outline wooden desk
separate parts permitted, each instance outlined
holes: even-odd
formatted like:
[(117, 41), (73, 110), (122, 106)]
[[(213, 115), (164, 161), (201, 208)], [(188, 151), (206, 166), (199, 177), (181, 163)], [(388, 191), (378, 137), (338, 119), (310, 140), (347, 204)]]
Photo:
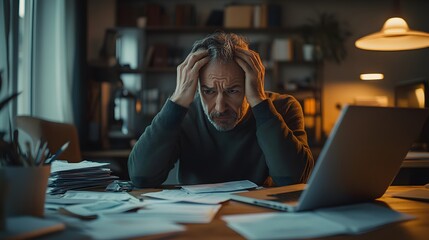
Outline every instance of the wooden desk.
[[(385, 203), (390, 207), (395, 210), (415, 216), (415, 220), (387, 225), (364, 234), (356, 235), (344, 235), (322, 238), (323, 239), (380, 239), (399, 240), (428, 239), (429, 233), (429, 202), (415, 201), (389, 197), (393, 192), (409, 190), (418, 187), (406, 186), (391, 186), (383, 197), (377, 200)], [(250, 205), (233, 201), (227, 201), (222, 207), (211, 223), (207, 224), (185, 224), (187, 231), (165, 235), (157, 235), (141, 238), (142, 239), (244, 239), (243, 237), (231, 229), (221, 220), (221, 216), (233, 214), (259, 213), (268, 212), (274, 212), (274, 210), (264, 208)], [(44, 236), (43, 239), (89, 239), (74, 229), (67, 229), (64, 231)], [(131, 194), (138, 196), (142, 193), (153, 191), (159, 191), (152, 189), (135, 190)], [(86, 224), (83, 220), (82, 224)]]
[[(378, 200), (388, 204), (391, 208), (417, 217), (417, 219), (406, 222), (391, 224), (365, 234), (357, 235), (343, 235), (334, 237), (324, 238), (323, 239), (390, 239), (388, 240), (397, 239), (428, 239), (429, 233), (429, 202), (415, 201), (389, 197), (394, 192), (407, 190), (415, 187), (405, 186), (391, 186), (383, 197)], [(227, 201), (223, 206), (213, 221), (209, 224), (186, 224), (187, 231), (173, 235), (170, 239), (243, 239), (243, 237), (232, 230), (221, 220), (221, 216), (225, 215), (250, 213), (273, 212), (274, 210), (264, 208), (250, 205), (233, 201)], [(146, 189), (144, 190), (133, 191), (133, 194), (138, 195), (151, 190)]]

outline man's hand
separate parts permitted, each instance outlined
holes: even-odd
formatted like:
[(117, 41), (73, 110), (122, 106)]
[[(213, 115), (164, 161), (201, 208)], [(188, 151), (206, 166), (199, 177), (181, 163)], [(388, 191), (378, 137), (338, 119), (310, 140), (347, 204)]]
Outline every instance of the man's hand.
[(193, 100), (196, 92), (200, 69), (210, 61), (207, 50), (200, 50), (189, 54), (184, 61), (184, 62), (177, 66), (177, 71), (176, 88), (173, 94), (170, 98), (170, 100), (184, 107), (189, 107)]
[(263, 65), (258, 53), (250, 49), (236, 48), (236, 56), (235, 60), (245, 73), (245, 94), (248, 102), (252, 108), (261, 102), (266, 99), (264, 88), (264, 84), (265, 68)]

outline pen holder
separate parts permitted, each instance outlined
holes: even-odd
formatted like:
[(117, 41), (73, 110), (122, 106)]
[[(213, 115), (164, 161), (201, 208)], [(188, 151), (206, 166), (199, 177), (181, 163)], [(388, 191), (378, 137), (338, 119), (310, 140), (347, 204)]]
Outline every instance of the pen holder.
[(0, 170), (0, 232), (4, 230), (5, 230), (6, 224), (5, 206), (5, 202), (7, 186), (6, 180), (5, 180), (3, 171)]
[(9, 166), (0, 168), (0, 176), (3, 175), (3, 178), (7, 184), (5, 193), (4, 203), (2, 204), (5, 216), (10, 216), (29, 215), (39, 217), (43, 217), (46, 192), (48, 181), (50, 174), (50, 165), (43, 166), (31, 167)]

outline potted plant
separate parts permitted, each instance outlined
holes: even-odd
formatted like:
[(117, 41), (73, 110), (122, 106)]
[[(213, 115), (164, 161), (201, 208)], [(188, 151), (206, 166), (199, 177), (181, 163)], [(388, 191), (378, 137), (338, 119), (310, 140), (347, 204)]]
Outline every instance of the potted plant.
[(315, 18), (308, 19), (308, 21), (302, 28), (303, 32), (304, 46), (313, 46), (313, 55), (317, 61), (318, 60), (335, 61), (337, 64), (344, 60), (347, 54), (345, 43), (346, 39), (351, 36), (351, 32), (340, 22), (335, 14), (329, 13), (321, 13)]
[[(48, 178), (50, 174), (50, 165), (36, 164), (34, 150), (27, 146), (24, 152), (18, 142), (18, 131), (10, 129), (11, 134), (10, 143), (3, 138), (6, 133), (2, 133), (0, 137), (0, 214), (0, 228), (5, 228), (5, 216), (26, 215), (31, 215), (41, 217), (44, 213), (44, 204)], [(0, 101), (0, 111), (4, 109), (9, 103), (19, 95), (19, 93), (14, 93)], [(0, 70), (0, 92), (3, 84), (2, 76)], [(43, 155), (44, 151), (37, 154)]]

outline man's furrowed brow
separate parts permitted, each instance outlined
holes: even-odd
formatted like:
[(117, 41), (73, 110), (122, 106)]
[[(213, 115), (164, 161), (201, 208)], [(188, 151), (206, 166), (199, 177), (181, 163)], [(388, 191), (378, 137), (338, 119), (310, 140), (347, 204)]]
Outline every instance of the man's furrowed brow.
[(206, 85), (202, 85), (201, 88), (207, 89), (211, 90), (209, 89), (214, 89), (214, 87), (210, 87)]
[(229, 87), (226, 87), (226, 89), (230, 89), (241, 88), (242, 86), (238, 84), (236, 84)]

